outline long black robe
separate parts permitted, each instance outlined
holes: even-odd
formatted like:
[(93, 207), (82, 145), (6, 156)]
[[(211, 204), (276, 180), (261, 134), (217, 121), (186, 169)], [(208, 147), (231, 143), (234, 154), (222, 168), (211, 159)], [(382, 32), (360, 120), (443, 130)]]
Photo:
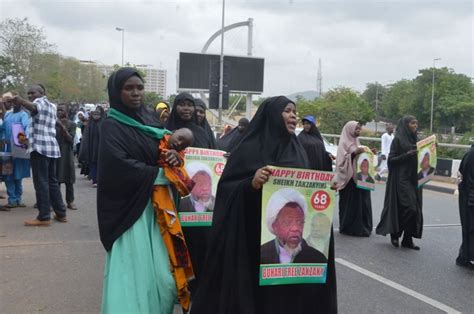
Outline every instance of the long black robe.
[[(192, 295), (194, 295), (199, 285), (199, 281), (201, 277), (201, 272), (204, 267), (204, 261), (207, 249), (209, 227), (182, 227), (182, 229), (187, 245), (190, 254), (193, 267), (195, 278), (190, 284), (190, 290)], [(194, 138), (194, 142), (192, 146), (201, 148), (214, 149), (215, 147), (215, 139), (213, 134), (209, 134), (205, 129), (197, 124), (196, 114), (195, 113), (190, 121), (184, 121), (178, 114), (176, 107), (180, 102), (187, 100), (194, 104), (195, 100), (192, 95), (185, 93), (181, 93), (174, 99), (173, 109), (171, 112), (167, 122), (166, 128), (171, 131), (181, 128), (188, 128), (193, 132)]]
[[(98, 174), (97, 207), (100, 238), (102, 243), (106, 250), (111, 250), (114, 241), (118, 238), (138, 220), (151, 197), (154, 182), (159, 170), (157, 165), (158, 155), (158, 142), (135, 128), (123, 124), (111, 118), (106, 118), (102, 125), (102, 134), (100, 138), (98, 162)], [(136, 70), (131, 68), (122, 68), (109, 77), (108, 86), (109, 97), (111, 107), (146, 125), (159, 127), (159, 123), (152, 111), (143, 106), (135, 110), (128, 109), (121, 101), (120, 92), (127, 79), (133, 76), (141, 77)]]
[(302, 131), (298, 136), (298, 138), (306, 152), (308, 157), (309, 163), (309, 169), (317, 170), (321, 170), (332, 171), (332, 161), (325, 147), (324, 142), (316, 126), (312, 124), (312, 127), (309, 132)]
[(88, 124), (85, 128), (85, 130), (82, 137), (81, 146), (79, 154), (79, 159), (84, 162), (88, 165), (97, 163), (98, 159), (99, 149), (100, 136), (101, 132), (101, 126), (103, 122), (103, 119), (95, 120), (91, 118)]
[(313, 284), (266, 286), (259, 286), (258, 281), (260, 258), (261, 212), (262, 192), (251, 187), (251, 181), (257, 169), (267, 165), (302, 168), (308, 168), (306, 153), (294, 134), (290, 135), (286, 129), (281, 114), (285, 106), (291, 101), (284, 96), (269, 98), (261, 104), (244, 137), (229, 158), (218, 186), (208, 253), (199, 289), (193, 303), (191, 314), (230, 314), (303, 313), (337, 313), (337, 297), (334, 258), (334, 244), (331, 236), (328, 264), (327, 284)]
[(222, 150), (228, 152), (233, 148), (230, 144), (241, 137), (241, 133), (238, 131), (238, 127), (234, 127), (230, 132), (226, 134), (222, 137), (217, 140), (217, 149)]
[[(209, 123), (206, 116), (204, 116), (204, 118), (202, 122), (201, 123), (197, 122), (196, 121), (197, 125), (204, 129), (206, 133), (210, 143), (210, 148), (214, 149), (217, 148), (215, 136)], [(200, 107), (206, 112), (207, 108), (205, 104), (202, 100), (198, 98), (199, 99), (195, 99), (195, 106), (199, 106)]]
[(456, 261), (460, 264), (466, 264), (474, 260), (474, 146), (464, 157), (461, 163), (459, 170), (463, 177), (462, 181), (459, 185), (459, 208), (462, 231), (462, 243), (459, 250), (459, 254)]
[(404, 232), (406, 236), (411, 236), (417, 238), (421, 238), (422, 234), (423, 221), (422, 210), (422, 188), (417, 188), (418, 184), (417, 171), (417, 154), (407, 154), (408, 150), (416, 149), (417, 136), (408, 129), (408, 124), (414, 117), (408, 116), (401, 119), (398, 123), (396, 135), (391, 145), (388, 161), (389, 173), (385, 192), (384, 207), (381, 215), (381, 219), (376, 229), (376, 233), (381, 235), (392, 234), (399, 236)]
[(73, 121), (68, 120), (66, 127), (68, 132), (72, 139), (71, 141), (67, 141), (66, 137), (62, 133), (58, 126), (56, 129), (56, 139), (60, 148), (61, 156), (57, 161), (56, 166), (56, 175), (59, 183), (68, 183), (75, 184), (75, 170), (74, 159), (73, 144), (77, 126)]
[(352, 177), (345, 187), (339, 191), (339, 215), (340, 233), (342, 234), (354, 236), (370, 236), (373, 227), (371, 197), (370, 192), (371, 191), (357, 188)]

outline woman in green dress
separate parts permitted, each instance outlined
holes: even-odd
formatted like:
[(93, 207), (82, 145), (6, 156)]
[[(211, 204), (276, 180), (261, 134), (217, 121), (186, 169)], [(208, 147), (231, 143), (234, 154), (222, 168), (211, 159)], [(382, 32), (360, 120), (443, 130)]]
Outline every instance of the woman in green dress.
[[(144, 83), (138, 72), (131, 68), (122, 68), (109, 77), (108, 88), (111, 109), (108, 118), (103, 122), (99, 148), (98, 186), (97, 203), (100, 238), (107, 252), (106, 258), (102, 304), (102, 313), (155, 313), (164, 314), (172, 313), (176, 297), (175, 281), (171, 272), (168, 252), (160, 232), (151, 200), (154, 185), (168, 184), (162, 170), (156, 165), (159, 157), (158, 142), (167, 131), (160, 127), (160, 123), (153, 112), (144, 106)], [(172, 164), (178, 163), (178, 156), (171, 154), (168, 161)]]

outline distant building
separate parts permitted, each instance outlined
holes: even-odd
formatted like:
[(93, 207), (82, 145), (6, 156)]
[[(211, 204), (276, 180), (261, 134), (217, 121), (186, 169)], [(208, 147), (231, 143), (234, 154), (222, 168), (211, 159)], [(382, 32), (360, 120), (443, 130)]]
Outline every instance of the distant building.
[(136, 68), (145, 73), (145, 91), (150, 92), (154, 92), (162, 96), (162, 97), (166, 97), (166, 80), (167, 82), (166, 70), (155, 68), (151, 66), (147, 65), (137, 65)]
[[(149, 65), (136, 65), (135, 67), (139, 70), (145, 73), (145, 92), (154, 92), (162, 96), (162, 97), (166, 97), (166, 87), (167, 79), (166, 70), (162, 69), (155, 68)], [(114, 70), (114, 67), (109, 65), (100, 64), (96, 62), (92, 61), (80, 60), (81, 64), (90, 65), (95, 65), (98, 69), (104, 76), (104, 77), (108, 78)]]
[(80, 60), (80, 63), (84, 65), (88, 65), (97, 67), (97, 69), (104, 75), (107, 79), (114, 70), (114, 67), (112, 66), (101, 64), (98, 63), (94, 61), (84, 60)]

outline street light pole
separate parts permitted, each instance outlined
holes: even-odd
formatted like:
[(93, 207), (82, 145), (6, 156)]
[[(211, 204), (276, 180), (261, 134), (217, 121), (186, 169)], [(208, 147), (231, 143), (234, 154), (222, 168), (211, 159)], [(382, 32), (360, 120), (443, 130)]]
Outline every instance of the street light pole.
[(380, 83), (376, 82), (376, 90), (375, 107), (375, 115), (376, 113), (375, 120), (375, 133), (377, 133), (378, 121), (378, 98), (379, 84)]
[(430, 133), (433, 133), (433, 121), (434, 103), (434, 90), (435, 84), (434, 86), (435, 80), (435, 62), (439, 60), (441, 60), (441, 58), (436, 58), (434, 59), (433, 60), (432, 79), (432, 88), (431, 103), (431, 107), (430, 126)]
[(223, 86), (224, 64), (224, 34), (225, 12), (225, 0), (223, 0), (222, 3), (222, 15), (221, 36), (221, 41), (220, 62), (220, 67), (219, 88), (219, 97), (218, 118), (218, 130), (221, 131), (222, 129), (222, 118), (223, 96)]
[(124, 33), (125, 29), (124, 28), (116, 27), (116, 28), (117, 31), (121, 31), (122, 33), (122, 68), (124, 65)]

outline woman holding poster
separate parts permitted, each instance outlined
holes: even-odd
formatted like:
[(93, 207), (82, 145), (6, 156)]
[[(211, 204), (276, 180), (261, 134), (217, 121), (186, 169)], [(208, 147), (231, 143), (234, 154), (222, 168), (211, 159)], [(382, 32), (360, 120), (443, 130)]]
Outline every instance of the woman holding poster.
[(423, 222), (422, 211), (422, 189), (418, 188), (418, 175), (417, 171), (418, 167), (416, 143), (418, 139), (417, 134), (418, 122), (414, 116), (404, 116), (398, 123), (395, 137), (392, 143), (388, 160), (389, 172), (386, 189), (383, 209), (380, 222), (376, 229), (376, 233), (382, 235), (391, 234), (391, 242), (394, 247), (399, 247), (399, 237), (403, 234), (402, 246), (410, 249), (419, 250), (420, 248), (414, 244), (412, 238), (421, 238)]
[(354, 162), (357, 156), (365, 152), (367, 148), (360, 145), (358, 138), (361, 130), (361, 126), (356, 120), (347, 122), (342, 131), (338, 148), (336, 160), (336, 186), (339, 192), (339, 213), (340, 233), (351, 236), (368, 237), (372, 231), (372, 211), (370, 190), (357, 188), (354, 179), (357, 175)]
[(260, 245), (262, 206), (262, 186), (269, 180), (270, 172), (268, 165), (306, 169), (308, 165), (306, 153), (294, 134), (297, 122), (295, 103), (283, 96), (268, 98), (259, 107), (242, 140), (229, 158), (218, 186), (206, 264), (197, 294), (193, 300), (192, 313), (202, 314), (215, 313), (236, 313), (262, 314), (269, 313), (337, 313), (336, 278), (334, 260), (334, 244), (331, 238), (328, 260), (328, 276), (325, 284), (306, 284), (267, 286), (259, 286)]
[[(193, 96), (186, 92), (182, 92), (176, 96), (171, 113), (167, 121), (166, 128), (171, 131), (182, 128), (188, 128), (193, 132), (194, 138), (193, 147), (211, 149), (215, 149), (215, 139), (212, 133), (208, 133), (203, 127), (199, 126), (196, 111), (196, 102)], [(191, 293), (194, 294), (197, 289), (201, 271), (204, 267), (204, 260), (207, 248), (208, 236), (209, 227), (182, 227), (191, 257), (195, 274), (195, 279), (190, 284)]]

